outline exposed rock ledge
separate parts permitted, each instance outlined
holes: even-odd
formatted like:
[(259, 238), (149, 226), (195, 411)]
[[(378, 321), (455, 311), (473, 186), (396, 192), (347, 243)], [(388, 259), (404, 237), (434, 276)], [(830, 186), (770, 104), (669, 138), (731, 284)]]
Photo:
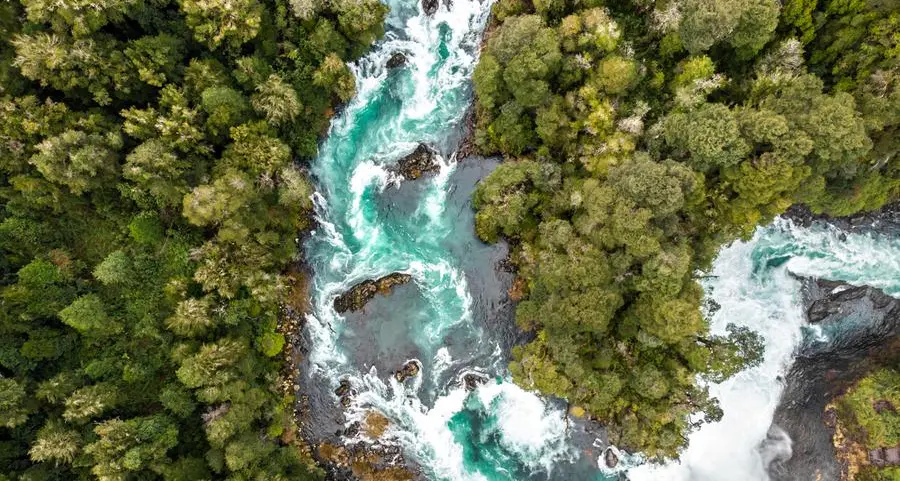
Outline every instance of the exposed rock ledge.
[(875, 232), (887, 234), (900, 234), (900, 201), (886, 205), (877, 211), (860, 213), (845, 217), (833, 218), (824, 215), (814, 214), (807, 208), (801, 205), (793, 205), (784, 215), (798, 224), (807, 227), (816, 221), (830, 224), (844, 231), (855, 233), (862, 233)]
[(834, 413), (826, 410), (826, 406), (862, 377), (886, 363), (895, 362), (900, 354), (900, 301), (868, 286), (856, 287), (843, 283), (803, 278), (803, 293), (804, 309), (811, 321), (833, 340), (823, 341), (808, 335), (799, 349), (796, 360), (785, 380), (785, 389), (772, 423), (784, 429), (793, 441), (793, 455), (786, 461), (774, 463), (769, 469), (774, 481), (836, 481), (844, 479), (849, 467), (839, 459), (846, 458), (834, 448), (833, 440), (835, 424)]
[(375, 280), (367, 280), (355, 285), (350, 289), (336, 298), (334, 302), (334, 308), (339, 313), (362, 310), (366, 303), (372, 299), (377, 294), (388, 295), (394, 286), (407, 283), (413, 278), (410, 275), (401, 273), (393, 273)]
[(803, 293), (808, 323), (815, 324), (830, 320), (835, 321), (853, 316), (867, 318), (880, 315), (878, 311), (898, 301), (894, 298), (885, 294), (881, 290), (868, 286), (853, 286), (842, 282), (806, 279), (804, 283)]
[(413, 152), (399, 160), (394, 170), (408, 180), (415, 180), (427, 173), (438, 171), (440, 167), (436, 160), (437, 151), (424, 144), (420, 144)]
[(418, 376), (421, 371), (421, 363), (417, 360), (410, 360), (403, 364), (400, 370), (397, 370), (394, 374), (395, 379), (399, 382), (405, 382), (407, 379)]
[(403, 66), (407, 63), (407, 59), (404, 53), (400, 52), (394, 52), (386, 63), (386, 68), (391, 69), (395, 69)]

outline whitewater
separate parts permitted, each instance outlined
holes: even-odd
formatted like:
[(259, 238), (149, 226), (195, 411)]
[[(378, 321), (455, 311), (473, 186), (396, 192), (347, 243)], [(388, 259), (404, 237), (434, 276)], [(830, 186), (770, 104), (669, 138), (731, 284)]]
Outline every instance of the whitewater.
[[(386, 416), (391, 423), (379, 442), (398, 446), (430, 481), (612, 480), (624, 475), (634, 480), (703, 480), (764, 481), (771, 452), (758, 447), (767, 434), (782, 388), (778, 377), (786, 373), (798, 344), (812, 331), (805, 326), (800, 304), (800, 283), (792, 274), (872, 285), (896, 296), (900, 291), (900, 245), (894, 240), (858, 234), (844, 234), (825, 226), (800, 228), (783, 219), (757, 231), (752, 239), (723, 248), (710, 273), (701, 273), (708, 302), (712, 332), (723, 332), (729, 322), (750, 327), (763, 335), (767, 346), (763, 363), (711, 388), (725, 412), (723, 420), (694, 432), (680, 462), (663, 465), (640, 465), (640, 456), (626, 457), (615, 470), (602, 469), (603, 439), (567, 417), (565, 403), (542, 397), (512, 384), (506, 368), (510, 346), (521, 339), (510, 324), (511, 306), (503, 291), (511, 276), (496, 267), (507, 254), (503, 245), (487, 246), (475, 239), (469, 197), (476, 181), (496, 166), (496, 160), (456, 158), (455, 150), (465, 130), (465, 116), (472, 99), (471, 79), (492, 2), (488, 0), (455, 0), (443, 2), (436, 13), (428, 17), (414, 0), (390, 0), (385, 38), (353, 66), (358, 94), (335, 118), (310, 168), (317, 190), (313, 197), (318, 225), (305, 244), (306, 260), (312, 270), (312, 311), (307, 318), (309, 385), (325, 385), (331, 392), (345, 379), (355, 393), (340, 422), (349, 427), (374, 410)], [(410, 274), (414, 281), (370, 302), (363, 315), (339, 315), (332, 306), (335, 298), (357, 283), (396, 272)], [(437, 174), (405, 182), (391, 168), (422, 142), (436, 149), (441, 168)], [(400, 384), (392, 373), (410, 359), (423, 366), (419, 376)], [(478, 373), (489, 381), (470, 393), (460, 381), (466, 373)], [(408, 59), (402, 68), (386, 69), (387, 59), (400, 52)], [(362, 432), (345, 441), (372, 442)], [(327, 402), (337, 405), (339, 399), (327, 392)]]

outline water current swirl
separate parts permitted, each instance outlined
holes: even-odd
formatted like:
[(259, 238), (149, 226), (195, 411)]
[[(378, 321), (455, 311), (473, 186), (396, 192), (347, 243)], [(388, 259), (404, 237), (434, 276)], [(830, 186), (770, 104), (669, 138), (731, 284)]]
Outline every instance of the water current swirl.
[[(433, 16), (426, 15), (415, 0), (388, 0), (387, 34), (370, 53), (354, 64), (358, 94), (334, 119), (311, 169), (317, 190), (314, 200), (318, 225), (304, 247), (314, 274), (311, 289), (313, 310), (308, 317), (310, 385), (321, 386), (324, 403), (338, 404), (331, 391), (345, 378), (356, 393), (341, 422), (348, 425), (361, 420), (373, 409), (391, 420), (383, 441), (399, 446), (430, 480), (448, 481), (614, 480), (620, 474), (596, 467), (603, 447), (593, 434), (567, 421), (564, 403), (540, 397), (511, 383), (506, 370), (509, 346), (521, 338), (510, 324), (511, 308), (504, 287), (511, 277), (495, 267), (506, 254), (503, 245), (487, 246), (474, 239), (469, 197), (475, 182), (497, 164), (491, 159), (457, 159), (454, 151), (463, 132), (464, 116), (471, 102), (471, 77), (491, 5), (489, 0), (446, 0)], [(802, 229), (780, 220), (758, 231), (753, 240), (724, 248), (704, 284), (708, 298), (722, 306), (711, 318), (714, 331), (722, 331), (728, 321), (749, 326), (765, 335), (767, 351), (764, 363), (710, 389), (721, 399), (725, 419), (694, 434), (681, 463), (633, 468), (629, 474), (634, 480), (765, 480), (764, 458), (757, 446), (765, 436), (781, 390), (777, 378), (787, 367), (804, 330), (799, 304), (799, 284), (788, 271), (886, 288), (892, 294), (900, 293), (900, 243), (858, 234), (843, 235), (825, 228)], [(334, 299), (356, 283), (395, 272), (410, 274), (414, 282), (370, 303), (364, 315), (339, 315), (333, 308)], [(423, 142), (439, 151), (440, 173), (414, 181), (402, 181), (389, 167)], [(402, 385), (391, 373), (412, 358), (422, 363), (422, 374)], [(470, 393), (460, 384), (462, 374), (474, 371), (484, 374), (490, 381)], [(387, 60), (398, 51), (409, 60), (402, 68), (386, 69)], [(620, 472), (634, 465), (637, 460), (624, 457)]]

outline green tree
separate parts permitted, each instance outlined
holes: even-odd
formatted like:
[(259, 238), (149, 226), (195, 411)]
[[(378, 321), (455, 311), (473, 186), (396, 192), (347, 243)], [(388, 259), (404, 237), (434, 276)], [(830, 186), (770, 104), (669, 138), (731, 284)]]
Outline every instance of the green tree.
[(214, 323), (210, 311), (210, 302), (206, 299), (200, 299), (190, 298), (180, 302), (176, 308), (175, 313), (165, 321), (168, 329), (179, 335), (189, 337), (201, 335), (209, 329)]
[(164, 140), (157, 138), (152, 138), (137, 146), (131, 153), (127, 155), (125, 163), (122, 167), (122, 175), (134, 184), (122, 187), (122, 189), (138, 202), (163, 208), (177, 205), (182, 199), (188, 188), (185, 175), (190, 165), (181, 155), (175, 152), (167, 146)]
[(692, 111), (675, 113), (664, 119), (665, 141), (674, 148), (688, 154), (692, 165), (698, 170), (703, 171), (715, 170), (736, 164), (749, 153), (749, 147), (741, 136), (736, 117), (733, 111), (724, 105), (716, 103), (707, 103)]
[(93, 293), (79, 297), (68, 306), (59, 312), (59, 317), (64, 323), (85, 334), (100, 336), (116, 334), (122, 331), (123, 327), (119, 322), (108, 315), (102, 299)]
[(80, 452), (83, 444), (82, 437), (77, 431), (67, 428), (64, 424), (56, 422), (49, 422), (40, 429), (35, 440), (29, 450), (29, 457), (35, 462), (52, 462), (58, 464), (71, 464)]
[(2, 426), (6, 428), (14, 428), (25, 423), (31, 410), (26, 406), (26, 392), (22, 384), (13, 379), (7, 378), (0, 378), (0, 414), (2, 414), (3, 423)]
[(50, 23), (54, 29), (60, 32), (72, 31), (76, 36), (86, 36), (95, 32), (111, 22), (121, 21), (129, 10), (137, 4), (137, 0), (66, 0), (62, 1), (42, 0), (21, 0), (30, 21), (38, 23)]
[(136, 68), (140, 80), (154, 87), (161, 87), (168, 82), (175, 80), (179, 77), (185, 53), (185, 46), (182, 40), (174, 36), (165, 33), (154, 36), (146, 36), (130, 42), (125, 50), (125, 55)]
[(128, 472), (136, 472), (148, 467), (157, 468), (168, 463), (167, 451), (176, 446), (178, 442), (178, 430), (176, 424), (163, 414), (125, 420), (115, 419), (105, 421), (93, 428), (99, 439), (85, 447), (85, 451), (96, 460), (91, 472), (100, 479), (128, 479)]
[(114, 176), (118, 168), (118, 150), (124, 145), (121, 137), (115, 130), (104, 133), (90, 133), (79, 130), (68, 130), (57, 136), (51, 137), (37, 145), (38, 152), (29, 160), (47, 180), (66, 186), (75, 194), (79, 194), (102, 185), (104, 181)]
[(116, 386), (110, 383), (98, 383), (75, 390), (65, 401), (65, 408), (62, 415), (66, 422), (83, 424), (103, 414), (121, 403), (122, 399)]
[(126, 252), (121, 250), (117, 250), (112, 252), (99, 264), (95, 268), (93, 272), (94, 277), (107, 285), (124, 285), (133, 280), (134, 272), (131, 260)]
[(241, 124), (247, 120), (251, 111), (250, 104), (246, 97), (236, 90), (226, 87), (210, 87), (201, 93), (201, 105), (207, 116), (207, 125), (212, 132), (218, 135), (227, 133), (229, 129)]
[(252, 107), (271, 123), (276, 125), (291, 121), (300, 114), (302, 106), (295, 90), (278, 75), (272, 74), (267, 80), (256, 87), (256, 91), (251, 98)]
[(349, 101), (356, 94), (355, 83), (355, 79), (349, 68), (340, 57), (331, 52), (325, 59), (313, 75), (313, 84), (324, 89), (329, 90), (343, 102)]
[(210, 344), (206, 344), (201, 347), (198, 353), (191, 356), (185, 360), (177, 371), (178, 379), (185, 385), (189, 387), (196, 387), (216, 385), (221, 385), (235, 377), (233, 372), (228, 368), (237, 363), (246, 351), (246, 346), (237, 340), (224, 339), (219, 342)]
[(135, 90), (137, 77), (119, 42), (109, 37), (98, 34), (89, 39), (73, 39), (64, 35), (42, 32), (33, 34), (17, 36), (12, 43), (16, 50), (16, 58), (14, 64), (21, 71), (22, 75), (41, 84), (77, 96), (82, 90), (91, 93), (91, 98), (101, 106), (111, 104), (114, 95), (119, 98), (127, 96)]
[(179, 4), (185, 15), (185, 20), (192, 30), (196, 39), (214, 50), (224, 45), (236, 48), (256, 37), (260, 30), (264, 8), (257, 0), (179, 0)]

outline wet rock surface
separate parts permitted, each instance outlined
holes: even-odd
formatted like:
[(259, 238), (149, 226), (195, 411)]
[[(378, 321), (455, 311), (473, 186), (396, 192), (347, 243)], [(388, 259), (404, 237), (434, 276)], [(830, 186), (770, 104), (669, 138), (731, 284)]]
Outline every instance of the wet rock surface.
[(339, 398), (341, 406), (345, 408), (350, 406), (353, 397), (356, 393), (352, 388), (351, 384), (349, 380), (344, 379), (340, 381), (338, 388), (333, 392)]
[(435, 158), (437, 153), (434, 149), (424, 144), (420, 144), (413, 152), (399, 160), (394, 170), (408, 180), (415, 180), (427, 173), (438, 171), (440, 168)]
[(335, 299), (334, 304), (335, 310), (339, 313), (362, 310), (366, 303), (376, 296), (376, 294), (388, 295), (393, 287), (399, 285), (408, 283), (412, 278), (410, 275), (401, 273), (393, 273), (375, 280), (367, 280), (355, 285), (349, 290)]
[(785, 389), (772, 423), (784, 429), (793, 442), (793, 454), (788, 460), (773, 463), (770, 467), (770, 475), (774, 481), (838, 481), (847, 468), (840, 463), (832, 440), (836, 423), (836, 413), (826, 410), (826, 406), (862, 377), (886, 363), (895, 362), (900, 355), (900, 302), (877, 289), (865, 286), (855, 287), (843, 283), (803, 278), (803, 299), (804, 307), (812, 322), (821, 329), (824, 339), (809, 333), (799, 349), (795, 363), (785, 378)]
[(398, 68), (403, 66), (407, 64), (407, 59), (405, 55), (401, 52), (397, 52), (392, 55), (386, 63), (386, 67), (389, 69), (393, 69)]
[(433, 15), (436, 13), (439, 6), (439, 0), (422, 0), (422, 8), (424, 12), (428, 15)]
[(398, 447), (389, 445), (361, 443), (352, 443), (344, 445), (338, 445), (326, 442), (319, 445), (315, 454), (322, 463), (326, 472), (325, 481), (348, 481), (371, 480), (409, 481), (424, 479), (419, 470), (406, 467), (403, 457)]
[(860, 233), (879, 233), (893, 235), (900, 235), (900, 201), (885, 206), (876, 211), (860, 213), (845, 217), (837, 218), (831, 218), (824, 215), (812, 213), (807, 207), (800, 205), (794, 205), (783, 215), (798, 224), (808, 228), (813, 222), (820, 222), (827, 223), (847, 232)]
[(396, 371), (394, 374), (395, 379), (400, 382), (404, 382), (408, 379), (417, 376), (421, 371), (421, 364), (417, 361), (414, 360), (406, 362), (401, 369)]
[(846, 283), (822, 280), (805, 282), (803, 294), (808, 323), (817, 324), (823, 321), (840, 317), (857, 317), (870, 315), (872, 310), (881, 309), (890, 304), (894, 299), (877, 289), (867, 286), (853, 286)]
[(485, 384), (489, 379), (485, 376), (477, 373), (468, 373), (463, 376), (463, 383), (467, 391), (471, 391), (475, 390), (479, 386)]
[(619, 461), (619, 457), (613, 449), (607, 448), (604, 454), (604, 462), (607, 468), (613, 469), (618, 465)]

